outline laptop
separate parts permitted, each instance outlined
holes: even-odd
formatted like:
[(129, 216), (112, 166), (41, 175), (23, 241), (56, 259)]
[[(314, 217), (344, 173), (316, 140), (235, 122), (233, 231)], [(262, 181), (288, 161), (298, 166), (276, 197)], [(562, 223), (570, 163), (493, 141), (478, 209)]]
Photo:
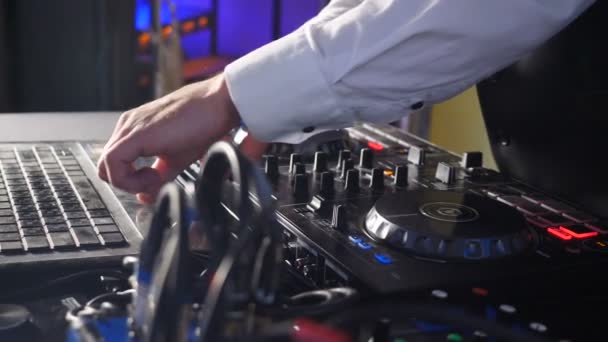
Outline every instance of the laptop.
[(54, 142), (50, 143), (0, 143), (0, 271), (30, 266), (43, 268), (48, 265), (81, 266), (91, 267), (118, 264), (126, 256), (138, 253), (151, 210), (138, 204), (133, 196), (120, 192), (99, 179), (97, 175), (96, 162), (103, 145), (95, 142)]

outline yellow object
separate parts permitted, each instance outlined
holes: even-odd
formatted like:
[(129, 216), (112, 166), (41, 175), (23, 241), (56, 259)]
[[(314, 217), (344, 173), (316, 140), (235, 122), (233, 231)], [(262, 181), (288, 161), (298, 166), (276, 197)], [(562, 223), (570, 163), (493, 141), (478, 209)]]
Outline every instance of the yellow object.
[(473, 87), (453, 98), (434, 106), (431, 115), (430, 138), (431, 142), (457, 153), (461, 153), (469, 151), (481, 151), (483, 154), (483, 166), (493, 169), (497, 169), (495, 161), (492, 155), (478, 99), (476, 88)]

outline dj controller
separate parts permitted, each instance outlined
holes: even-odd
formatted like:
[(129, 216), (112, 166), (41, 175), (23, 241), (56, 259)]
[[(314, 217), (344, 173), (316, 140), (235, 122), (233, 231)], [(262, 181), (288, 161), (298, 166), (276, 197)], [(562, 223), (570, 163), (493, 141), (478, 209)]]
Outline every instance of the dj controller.
[[(420, 298), (449, 303), (463, 312), (472, 312), (489, 321), (504, 323), (526, 335), (546, 337), (556, 341), (581, 341), (602, 340), (602, 321), (594, 312), (606, 306), (604, 272), (608, 261), (608, 229), (599, 219), (573, 203), (568, 203), (494, 170), (483, 167), (483, 156), (479, 151), (457, 155), (395, 127), (365, 123), (343, 131), (333, 132), (299, 146), (274, 144), (264, 158), (262, 167), (272, 186), (277, 205), (278, 219), (284, 229), (285, 262), (318, 288), (349, 286), (369, 294)], [(489, 340), (483, 332), (471, 330), (468, 335), (457, 335), (450, 326), (428, 323), (399, 335), (393, 341), (432, 341)]]
[[(92, 268), (44, 283), (37, 273), (25, 285), (19, 300), (0, 305), (0, 341), (95, 342), (227, 341), (368, 342), (542, 342), (605, 341), (603, 308), (607, 307), (608, 225), (584, 207), (485, 166), (481, 152), (453, 153), (394, 126), (363, 123), (347, 129), (323, 132), (298, 145), (272, 143), (260, 163), (250, 163), (237, 149), (240, 132), (235, 132), (234, 143), (221, 142), (211, 147), (204, 161), (190, 165), (161, 195), (152, 212), (146, 211), (147, 231), (139, 255), (125, 257), (123, 266), (99, 272)], [(122, 204), (133, 196), (120, 194)], [(259, 218), (251, 214), (259, 207)]]

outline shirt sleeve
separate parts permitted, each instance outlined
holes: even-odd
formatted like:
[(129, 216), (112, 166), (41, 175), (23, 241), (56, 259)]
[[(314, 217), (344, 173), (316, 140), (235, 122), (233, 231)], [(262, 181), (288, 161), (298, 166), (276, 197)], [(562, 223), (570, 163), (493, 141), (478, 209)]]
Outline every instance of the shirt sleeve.
[(334, 0), (317, 16), (292, 33), (242, 57), (227, 66), (225, 75), (230, 95), (250, 132), (260, 140), (298, 143), (321, 131), (347, 127), (358, 121), (389, 122), (397, 120), (410, 112), (454, 96), (485, 77), (516, 61), (566, 26), (592, 4), (594, 0), (519, 0), (499, 1), (477, 0), (457, 1), (447, 0)]

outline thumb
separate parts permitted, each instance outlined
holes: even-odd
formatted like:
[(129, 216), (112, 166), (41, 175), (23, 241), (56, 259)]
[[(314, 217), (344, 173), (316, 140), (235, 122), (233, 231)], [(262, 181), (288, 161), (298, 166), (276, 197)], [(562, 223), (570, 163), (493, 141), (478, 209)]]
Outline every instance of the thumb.
[(168, 182), (174, 179), (181, 170), (180, 168), (169, 160), (161, 157), (158, 157), (152, 166), (139, 169), (136, 173), (142, 183), (145, 184), (143, 192), (137, 193), (137, 199), (144, 203), (150, 203), (154, 202), (163, 185)]

